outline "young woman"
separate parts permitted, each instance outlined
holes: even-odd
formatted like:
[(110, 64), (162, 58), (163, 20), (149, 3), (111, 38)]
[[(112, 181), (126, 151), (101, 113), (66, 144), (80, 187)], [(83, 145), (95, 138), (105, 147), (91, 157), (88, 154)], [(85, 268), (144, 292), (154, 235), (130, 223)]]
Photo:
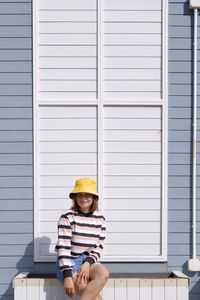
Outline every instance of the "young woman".
[(73, 201), (73, 207), (60, 217), (58, 224), (58, 241), (56, 246), (57, 256), (57, 278), (63, 283), (66, 294), (72, 298), (75, 294), (79, 295), (81, 300), (100, 300), (100, 292), (108, 280), (109, 274), (106, 268), (101, 264), (98, 261), (101, 256), (106, 229), (104, 216), (98, 211), (98, 195), (96, 189), (96, 182), (94, 179), (86, 178), (81, 178), (76, 181), (73, 191), (68, 195)]

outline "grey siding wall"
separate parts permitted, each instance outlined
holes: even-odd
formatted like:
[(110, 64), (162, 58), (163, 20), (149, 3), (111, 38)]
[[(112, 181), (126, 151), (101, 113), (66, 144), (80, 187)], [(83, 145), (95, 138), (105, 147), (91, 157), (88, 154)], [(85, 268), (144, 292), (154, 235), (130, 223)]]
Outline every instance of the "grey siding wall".
[[(20, 271), (50, 272), (54, 271), (54, 264), (33, 264), (33, 173), (32, 165), (33, 161), (32, 142), (32, 63), (31, 24), (32, 20), (31, 11), (31, 1), (21, 0), (0, 1), (0, 142), (0, 250), (0, 299), (5, 300), (13, 300), (13, 290), (11, 286), (12, 278)], [(154, 264), (139, 263), (119, 264), (108, 264), (109, 270), (113, 272), (160, 272), (174, 269), (181, 270), (191, 277), (191, 291), (190, 300), (199, 300), (200, 294), (200, 287), (198, 273), (187, 273), (187, 262), (191, 254), (191, 138), (191, 112), (192, 90), (191, 86), (192, 78), (191, 72), (192, 68), (192, 42), (191, 37), (192, 13), (189, 9), (188, 1), (179, 0), (175, 1), (169, 0), (169, 7), (169, 147), (169, 254), (168, 265), (160, 263)], [(199, 243), (198, 245), (198, 255), (200, 255)], [(198, 244), (200, 235), (198, 231)], [(198, 210), (200, 207), (198, 198)]]
[(13, 290), (11, 284), (12, 278), (20, 271), (31, 270), (33, 265), (33, 250), (32, 246), (33, 242), (33, 216), (32, 212), (33, 206), (32, 159), (32, 66), (31, 11), (31, 1), (16, 0), (6, 1), (1, 0), (0, 3), (0, 275), (0, 299), (5, 300), (13, 299)]
[[(170, 0), (169, 3), (169, 202), (169, 213), (168, 217), (169, 221), (169, 243), (168, 252), (169, 256), (168, 263), (169, 270), (175, 269), (180, 270), (191, 277), (191, 283), (190, 300), (195, 300), (200, 299), (200, 286), (198, 273), (189, 273), (187, 269), (188, 259), (192, 256), (191, 237), (191, 200), (192, 192), (191, 188), (192, 170), (191, 166), (192, 160), (191, 152), (192, 124), (192, 61), (193, 11), (189, 9), (189, 1), (183, 0)], [(200, 256), (200, 249), (199, 218), (197, 213), (198, 226), (197, 243), (198, 241), (197, 255)], [(197, 192), (197, 205), (199, 210), (199, 190)], [(199, 188), (199, 180), (197, 180), (198, 188)], [(200, 17), (198, 17), (198, 24), (200, 21)], [(197, 170), (199, 177), (199, 167)]]

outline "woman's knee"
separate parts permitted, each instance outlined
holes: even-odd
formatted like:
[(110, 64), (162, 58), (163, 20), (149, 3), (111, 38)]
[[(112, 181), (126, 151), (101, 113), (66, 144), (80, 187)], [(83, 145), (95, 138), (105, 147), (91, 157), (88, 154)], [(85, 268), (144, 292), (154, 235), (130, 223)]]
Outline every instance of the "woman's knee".
[(107, 282), (107, 281), (109, 278), (109, 272), (105, 267), (104, 269), (101, 275), (102, 275), (103, 280)]
[(94, 265), (91, 269), (92, 273), (91, 271), (91, 279), (96, 278), (101, 281), (101, 282), (105, 284), (107, 281), (109, 277), (109, 271), (103, 266), (99, 264)]

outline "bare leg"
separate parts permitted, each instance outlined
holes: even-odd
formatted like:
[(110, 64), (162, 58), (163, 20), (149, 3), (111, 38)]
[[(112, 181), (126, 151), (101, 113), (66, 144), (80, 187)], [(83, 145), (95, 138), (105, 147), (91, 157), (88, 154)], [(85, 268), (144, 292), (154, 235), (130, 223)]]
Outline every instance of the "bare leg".
[[(83, 292), (84, 288), (80, 289), (82, 288), (78, 288), (77, 290), (76, 288), (76, 293), (80, 298)], [(100, 294), (96, 296), (94, 300), (102, 300), (102, 298)]]
[[(84, 288), (80, 289), (82, 288), (78, 288), (77, 290), (76, 288), (76, 296), (77, 294), (80, 298), (83, 292)], [(96, 296), (94, 300), (102, 300), (102, 298), (100, 294)]]
[(102, 300), (102, 299), (101, 295), (99, 295), (93, 300)]
[(90, 268), (90, 281), (86, 287), (83, 291), (80, 297), (80, 300), (101, 300), (100, 295), (100, 293), (107, 281), (109, 277), (109, 274), (106, 268), (100, 264), (97, 264)]

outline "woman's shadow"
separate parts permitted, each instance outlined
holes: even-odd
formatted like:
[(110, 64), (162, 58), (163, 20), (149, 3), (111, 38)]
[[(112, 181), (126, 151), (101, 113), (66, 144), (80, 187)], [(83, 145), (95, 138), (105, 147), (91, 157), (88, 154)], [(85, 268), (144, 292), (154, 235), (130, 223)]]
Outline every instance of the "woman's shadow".
[[(7, 289), (4, 290), (2, 295), (2, 299), (13, 299), (14, 295), (13, 282), (13, 280), (18, 274), (23, 273), (35, 274), (38, 273), (47, 273), (46, 267), (48, 263), (38, 263), (34, 262), (34, 243), (39, 244), (37, 243), (42, 244), (46, 252), (44, 252), (50, 255), (50, 250), (49, 252), (51, 242), (50, 238), (46, 236), (41, 237), (31, 241), (23, 248), (23, 245), (21, 245), (22, 251), (20, 257), (20, 259), (17, 255), (13, 260), (14, 262), (16, 258), (16, 265), (13, 265), (11, 270), (14, 272), (10, 272), (8, 280), (9, 282)], [(55, 263), (49, 263), (48, 272), (52, 274), (52, 276), (56, 277), (56, 272)], [(12, 247), (14, 247), (13, 244)]]
[[(57, 300), (76, 300), (80, 299), (76, 297), (68, 298), (64, 291), (62, 284), (56, 279), (56, 262), (34, 262), (34, 242), (36, 247), (38, 245), (42, 246), (43, 251), (47, 256), (51, 256), (54, 254), (50, 252), (51, 239), (47, 236), (43, 236), (39, 238), (37, 238), (26, 246), (25, 250), (20, 259), (16, 264), (16, 268), (17, 270), (11, 279), (10, 285), (4, 293), (3, 298), (13, 298), (14, 290), (12, 286), (12, 281), (17, 274), (24, 273), (28, 273), (27, 277), (30, 278), (42, 279), (38, 288), (44, 296), (42, 300), (46, 299)], [(31, 299), (26, 299), (29, 300)]]

